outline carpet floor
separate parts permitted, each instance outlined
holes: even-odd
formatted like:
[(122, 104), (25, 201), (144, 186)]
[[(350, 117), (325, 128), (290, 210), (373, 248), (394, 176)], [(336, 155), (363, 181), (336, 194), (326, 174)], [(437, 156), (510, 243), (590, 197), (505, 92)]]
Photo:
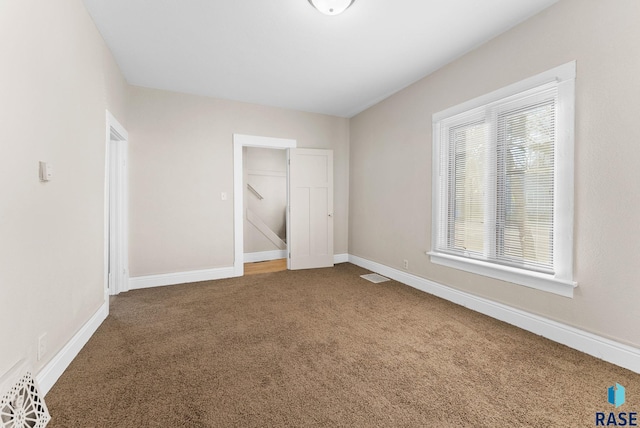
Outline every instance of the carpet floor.
[[(49, 427), (302, 427), (307, 426), (354, 427), (594, 427), (596, 412), (640, 411), (640, 375), (599, 360), (504, 323), (392, 281), (374, 285), (358, 276), (369, 272), (350, 264), (339, 264), (335, 268), (271, 273), (223, 280), (131, 291), (113, 298), (109, 316), (45, 398), (52, 417)], [(626, 387), (627, 402), (617, 410), (607, 402), (607, 388), (617, 382)]]

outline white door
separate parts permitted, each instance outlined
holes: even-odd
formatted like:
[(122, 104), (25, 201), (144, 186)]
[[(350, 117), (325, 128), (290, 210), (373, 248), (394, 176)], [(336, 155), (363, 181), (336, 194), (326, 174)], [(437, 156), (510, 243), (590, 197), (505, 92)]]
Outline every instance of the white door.
[(333, 151), (317, 149), (289, 149), (289, 234), (289, 270), (327, 267), (334, 266), (333, 241)]

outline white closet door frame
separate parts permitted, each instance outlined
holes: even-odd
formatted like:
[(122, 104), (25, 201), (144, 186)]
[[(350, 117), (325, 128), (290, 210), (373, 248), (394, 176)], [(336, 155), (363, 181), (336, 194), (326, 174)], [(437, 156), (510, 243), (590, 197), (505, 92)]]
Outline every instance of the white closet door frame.
[[(233, 134), (234, 156), (234, 276), (243, 276), (244, 272), (244, 236), (243, 226), (244, 218), (243, 214), (244, 210), (243, 191), (243, 147), (256, 147), (278, 149), (286, 150), (297, 146), (297, 141), (292, 139), (288, 139), (257, 136), (238, 134)], [(287, 189), (288, 187), (289, 178), (287, 174)], [(287, 201), (290, 199), (287, 194)], [(287, 242), (289, 241), (289, 237), (287, 237)], [(287, 217), (287, 225), (289, 220)]]
[[(105, 301), (109, 295), (113, 295), (129, 290), (128, 245), (128, 188), (129, 188), (127, 167), (128, 155), (128, 132), (109, 111), (106, 111), (105, 175), (104, 230), (104, 279)], [(108, 273), (112, 267), (111, 278)]]

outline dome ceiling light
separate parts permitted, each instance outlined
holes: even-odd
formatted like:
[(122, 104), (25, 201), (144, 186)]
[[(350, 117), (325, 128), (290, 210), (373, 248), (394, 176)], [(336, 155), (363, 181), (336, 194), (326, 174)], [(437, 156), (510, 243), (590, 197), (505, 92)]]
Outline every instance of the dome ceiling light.
[(308, 0), (310, 4), (316, 8), (317, 10), (326, 15), (337, 15), (345, 11), (356, 0)]

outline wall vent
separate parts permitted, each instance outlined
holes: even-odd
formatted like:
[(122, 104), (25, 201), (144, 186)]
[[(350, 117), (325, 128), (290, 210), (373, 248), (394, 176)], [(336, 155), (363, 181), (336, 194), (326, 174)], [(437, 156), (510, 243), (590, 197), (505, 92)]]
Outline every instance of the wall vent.
[(29, 365), (24, 359), (17, 364), (4, 376), (0, 380), (0, 403), (0, 428), (42, 428), (46, 426), (50, 420), (50, 416), (43, 397), (40, 392)]

